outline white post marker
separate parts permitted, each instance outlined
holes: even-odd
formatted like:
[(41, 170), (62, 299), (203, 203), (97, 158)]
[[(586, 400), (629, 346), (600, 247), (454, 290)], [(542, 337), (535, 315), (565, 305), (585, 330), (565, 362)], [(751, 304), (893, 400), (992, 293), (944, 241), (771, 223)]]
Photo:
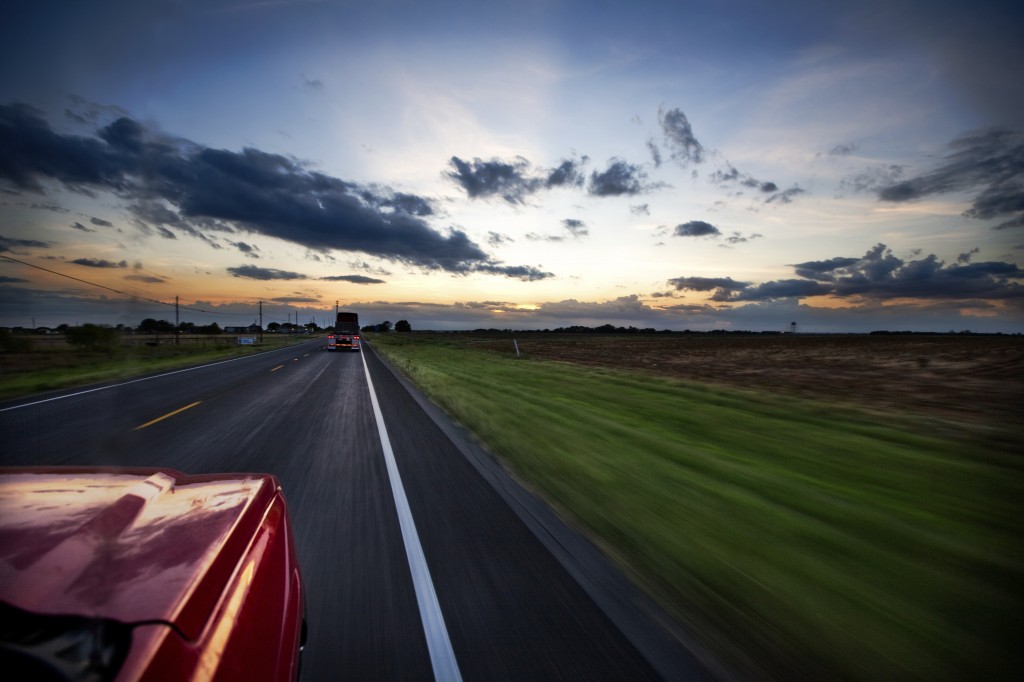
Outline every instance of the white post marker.
[(413, 518), (403, 487), (367, 363), (363, 354), (362, 360), (388, 473), (413, 582), (435, 679), (439, 682), (461, 682), (461, 676), (450, 641)]

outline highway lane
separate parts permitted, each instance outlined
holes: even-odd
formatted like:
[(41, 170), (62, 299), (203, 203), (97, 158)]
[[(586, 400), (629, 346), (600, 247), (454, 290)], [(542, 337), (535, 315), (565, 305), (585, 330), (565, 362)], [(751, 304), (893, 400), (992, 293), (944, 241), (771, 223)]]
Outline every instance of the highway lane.
[[(431, 679), (431, 665), (376, 425), (371, 412), (361, 356), (318, 352), (316, 342), (250, 359), (0, 412), (0, 432), (4, 439), (2, 464), (109, 464), (171, 467), (191, 473), (223, 471), (268, 471), (280, 477), (289, 504), (308, 595), (310, 642), (304, 663), (305, 679)], [(376, 387), (395, 456), (463, 679), (656, 679), (659, 675), (438, 427), (369, 348), (365, 358)], [(666, 676), (683, 678), (695, 671), (691, 669), (669, 670)]]

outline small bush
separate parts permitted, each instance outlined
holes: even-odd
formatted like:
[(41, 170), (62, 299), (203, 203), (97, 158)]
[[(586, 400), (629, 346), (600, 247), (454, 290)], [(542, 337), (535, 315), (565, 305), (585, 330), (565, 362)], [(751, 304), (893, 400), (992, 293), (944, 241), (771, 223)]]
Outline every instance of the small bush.
[(6, 329), (0, 329), (0, 350), (5, 352), (20, 353), (28, 352), (32, 350), (32, 343), (30, 339), (12, 334), (10, 330)]
[(76, 347), (94, 350), (108, 350), (118, 347), (120, 340), (120, 332), (114, 328), (90, 324), (86, 324), (79, 327), (70, 327), (65, 332), (65, 336), (68, 343)]

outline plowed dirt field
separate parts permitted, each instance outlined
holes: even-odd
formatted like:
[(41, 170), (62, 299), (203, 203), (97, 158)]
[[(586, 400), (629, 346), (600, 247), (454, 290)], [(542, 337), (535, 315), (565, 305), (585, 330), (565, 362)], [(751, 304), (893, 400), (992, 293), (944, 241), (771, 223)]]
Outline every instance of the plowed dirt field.
[[(527, 357), (623, 370), (635, 370), (663, 376), (857, 404), (863, 407), (1007, 425), (1024, 424), (1024, 337), (967, 335), (766, 335), (641, 335), (537, 334), (516, 336), (520, 351)], [(480, 345), (501, 353), (515, 353), (510, 339), (478, 339)]]

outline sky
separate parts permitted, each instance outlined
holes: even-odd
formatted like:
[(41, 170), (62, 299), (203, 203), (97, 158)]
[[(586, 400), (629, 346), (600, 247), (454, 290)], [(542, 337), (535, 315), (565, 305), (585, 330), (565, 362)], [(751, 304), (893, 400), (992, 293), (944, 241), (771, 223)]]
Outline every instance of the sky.
[(926, 0), (808, 1), (495, 1), (171, 0), (75, 2), (5, 2), (0, 19), (0, 327), (139, 323), (147, 317), (229, 326), (288, 321), (330, 323), (336, 308), (358, 312), (363, 323), (407, 320), (414, 329), (551, 329), (575, 325), (673, 329), (830, 332), (909, 331), (1024, 333), (1024, 40), (1024, 7), (1015, 2)]

